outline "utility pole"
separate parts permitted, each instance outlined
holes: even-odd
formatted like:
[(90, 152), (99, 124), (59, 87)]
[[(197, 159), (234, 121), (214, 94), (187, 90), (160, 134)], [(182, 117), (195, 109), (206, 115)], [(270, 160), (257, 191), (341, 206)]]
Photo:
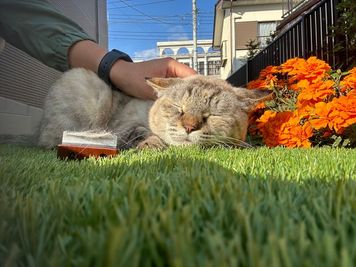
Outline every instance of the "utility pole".
[(192, 8), (193, 26), (193, 66), (194, 70), (198, 71), (197, 56), (197, 13), (196, 0), (192, 0)]

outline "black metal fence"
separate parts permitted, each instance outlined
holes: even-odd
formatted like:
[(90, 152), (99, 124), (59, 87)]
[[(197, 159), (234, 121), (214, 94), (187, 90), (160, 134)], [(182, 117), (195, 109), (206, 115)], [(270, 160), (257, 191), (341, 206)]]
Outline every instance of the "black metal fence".
[(330, 64), (334, 68), (347, 64), (347, 53), (341, 55), (335, 53), (335, 47), (339, 39), (335, 36), (333, 26), (335, 26), (337, 19), (337, 7), (338, 0), (322, 0), (310, 9), (300, 15), (295, 23), (291, 26), (286, 25), (279, 36), (263, 50), (251, 59), (242, 67), (230, 76), (227, 80), (236, 86), (243, 86), (248, 82), (257, 78), (261, 70), (269, 65), (279, 65), (291, 58), (298, 57), (307, 58), (314, 55)]

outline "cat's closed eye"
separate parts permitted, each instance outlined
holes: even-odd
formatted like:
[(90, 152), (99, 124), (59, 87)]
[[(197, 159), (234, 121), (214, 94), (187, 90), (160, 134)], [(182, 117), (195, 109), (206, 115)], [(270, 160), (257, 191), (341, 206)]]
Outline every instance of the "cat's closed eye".
[(173, 104), (172, 106), (174, 107), (179, 115), (182, 116), (184, 115), (184, 111), (183, 111), (182, 107), (181, 107), (177, 105)]
[(203, 123), (206, 123), (207, 122), (209, 117), (210, 117), (210, 114), (206, 113), (204, 114), (203, 115), (203, 119), (202, 117)]

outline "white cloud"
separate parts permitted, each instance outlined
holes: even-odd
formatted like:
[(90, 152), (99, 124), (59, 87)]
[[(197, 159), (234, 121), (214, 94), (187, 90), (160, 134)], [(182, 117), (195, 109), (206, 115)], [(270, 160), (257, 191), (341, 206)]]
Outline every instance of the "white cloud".
[(187, 40), (189, 39), (189, 35), (186, 31), (183, 26), (179, 25), (169, 28), (169, 32), (173, 32), (170, 34), (166, 34), (168, 35), (167, 39), (171, 41), (182, 40)]
[(147, 60), (157, 58), (159, 53), (157, 48), (151, 48), (153, 49), (148, 49), (140, 51), (135, 52), (133, 56), (134, 59), (138, 61), (145, 60)]

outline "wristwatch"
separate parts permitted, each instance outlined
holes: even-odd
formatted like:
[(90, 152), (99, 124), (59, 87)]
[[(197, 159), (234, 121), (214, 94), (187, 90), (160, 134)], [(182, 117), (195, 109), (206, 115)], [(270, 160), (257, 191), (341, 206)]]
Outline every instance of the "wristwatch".
[(133, 62), (129, 55), (121, 51), (114, 49), (109, 52), (105, 54), (105, 55), (102, 59), (98, 67), (98, 76), (110, 86), (116, 89), (111, 82), (109, 75), (112, 67), (117, 60), (124, 60), (128, 62)]

